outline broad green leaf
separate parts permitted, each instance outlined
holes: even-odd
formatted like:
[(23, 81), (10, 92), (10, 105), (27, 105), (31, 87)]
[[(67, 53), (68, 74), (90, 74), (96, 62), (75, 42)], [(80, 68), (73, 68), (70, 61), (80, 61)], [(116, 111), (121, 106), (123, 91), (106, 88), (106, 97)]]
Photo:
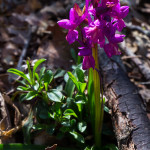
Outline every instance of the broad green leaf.
[(65, 88), (66, 95), (69, 97), (72, 97), (73, 96), (74, 88), (75, 90), (75, 85), (71, 79), (69, 78), (67, 81)]
[(69, 79), (68, 73), (65, 73), (64, 77), (64, 81), (67, 83)]
[(40, 82), (40, 79), (38, 73), (35, 73), (35, 76), (38, 82)]
[(79, 95), (77, 94), (75, 98), (76, 105), (77, 104), (85, 104), (86, 102), (86, 100), (84, 96), (83, 95)]
[(84, 137), (80, 134), (76, 132), (68, 132), (72, 135), (73, 135), (74, 138), (78, 141), (82, 143), (85, 143)]
[(40, 77), (40, 80), (42, 76), (43, 76), (46, 69), (46, 67), (42, 67), (40, 71), (39, 79)]
[(23, 78), (28, 81), (29, 84), (31, 84), (31, 82), (28, 78), (23, 72), (13, 68), (11, 68), (7, 70), (7, 72), (15, 74)]
[(35, 91), (38, 91), (39, 87), (40, 86), (38, 82), (36, 81), (34, 85), (32, 86)]
[(87, 126), (86, 122), (83, 121), (78, 123), (78, 127), (79, 131), (83, 133), (86, 129), (87, 127)]
[(30, 88), (28, 88), (23, 86), (19, 86), (18, 85), (17, 90), (22, 91), (28, 91), (32, 89)]
[(70, 72), (68, 72), (68, 74), (70, 78), (76, 86), (79, 92), (83, 93), (86, 87), (86, 83), (82, 83), (77, 81), (76, 77)]
[(73, 116), (77, 118), (78, 117), (75, 112), (71, 109), (66, 109), (64, 113), (65, 116)]
[(84, 92), (87, 84), (85, 83), (78, 82), (78, 87), (79, 87), (78, 91), (82, 93)]
[(29, 85), (26, 81), (25, 79), (21, 80), (17, 80), (17, 82), (21, 84), (27, 86), (25, 87), (29, 87)]
[(61, 92), (55, 89), (53, 89), (47, 92), (48, 98), (52, 101), (57, 102), (61, 102), (61, 100), (63, 96)]
[(37, 96), (37, 92), (33, 91), (29, 91), (31, 92), (28, 92), (24, 98), (24, 100), (32, 100), (33, 98)]
[(70, 121), (71, 120), (64, 120), (66, 121), (62, 121), (61, 124), (65, 127), (70, 127), (71, 126)]
[(109, 108), (108, 107), (104, 105), (104, 111), (108, 113), (109, 113)]
[(25, 94), (21, 94), (19, 98), (20, 101), (24, 101), (27, 94), (28, 93), (23, 93)]
[(63, 77), (66, 71), (61, 69), (57, 69), (54, 75), (55, 80), (57, 78)]
[(78, 89), (78, 82), (75, 76), (70, 72), (68, 72), (69, 77), (74, 83), (77, 87)]
[(76, 73), (79, 81), (83, 83), (84, 81), (84, 74), (82, 70), (78, 68), (76, 68)]
[(51, 70), (47, 70), (45, 74), (44, 75), (44, 80), (45, 90), (48, 91), (48, 86), (51, 82), (53, 78), (53, 72)]
[(34, 81), (35, 74), (37, 67), (43, 62), (47, 60), (45, 59), (40, 59), (36, 61), (33, 67), (33, 79)]

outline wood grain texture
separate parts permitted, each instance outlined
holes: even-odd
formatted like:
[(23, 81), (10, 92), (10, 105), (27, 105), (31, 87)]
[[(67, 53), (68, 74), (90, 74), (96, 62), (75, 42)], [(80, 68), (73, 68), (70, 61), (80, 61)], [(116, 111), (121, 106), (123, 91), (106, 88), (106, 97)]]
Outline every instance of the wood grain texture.
[(150, 121), (147, 116), (142, 100), (138, 93), (138, 91), (134, 84), (130, 82), (130, 81), (126, 74), (120, 66), (122, 66), (120, 61), (115, 62), (113, 58), (113, 61), (109, 59), (103, 51), (104, 50), (100, 50), (100, 56), (99, 54), (101, 72), (103, 79), (104, 84), (105, 94), (108, 100), (108, 105), (112, 112), (111, 114), (115, 133), (117, 138), (118, 144), (120, 150), (150, 150)]

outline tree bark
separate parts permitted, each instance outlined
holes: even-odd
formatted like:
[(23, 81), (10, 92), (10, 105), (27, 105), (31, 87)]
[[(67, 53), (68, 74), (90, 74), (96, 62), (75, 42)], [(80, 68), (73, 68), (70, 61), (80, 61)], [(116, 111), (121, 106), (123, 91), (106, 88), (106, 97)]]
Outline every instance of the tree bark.
[(122, 66), (121, 64), (121, 60), (116, 62), (113, 60), (109, 59), (103, 51), (104, 50), (100, 50), (100, 57), (99, 55), (100, 62), (101, 74), (103, 78), (105, 94), (108, 100), (108, 106), (111, 110), (112, 112), (111, 114), (113, 125), (117, 140), (119, 149), (122, 150), (150, 150), (150, 121), (147, 116), (142, 100), (139, 94), (137, 89), (133, 83), (132, 84), (126, 74), (120, 66)]

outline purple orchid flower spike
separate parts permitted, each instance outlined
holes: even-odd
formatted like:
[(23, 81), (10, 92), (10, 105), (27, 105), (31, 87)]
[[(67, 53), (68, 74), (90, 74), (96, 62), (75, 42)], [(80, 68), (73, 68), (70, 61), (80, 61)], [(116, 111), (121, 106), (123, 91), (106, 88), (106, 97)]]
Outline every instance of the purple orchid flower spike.
[[(83, 9), (83, 11), (81, 11), (81, 10), (77, 4), (75, 4), (73, 8), (71, 8), (69, 16), (69, 19), (65, 19), (58, 21), (59, 26), (68, 29), (68, 33), (66, 37), (66, 40), (71, 44), (76, 41), (78, 41), (81, 46), (79, 47), (79, 51), (78, 55), (84, 57), (83, 62), (83, 66), (82, 64), (83, 69), (87, 69), (91, 68), (95, 69), (95, 61), (92, 55), (92, 47), (96, 44), (100, 45), (101, 49), (102, 47), (106, 53), (108, 57), (112, 57), (114, 55), (120, 55), (120, 51), (118, 51), (118, 43), (122, 42), (125, 35), (120, 34), (116, 33), (117, 29), (120, 33), (125, 26), (125, 24), (123, 20), (127, 15), (129, 11), (129, 7), (127, 6), (121, 6), (120, 4), (120, 0), (86, 0), (86, 5)], [(77, 29), (78, 26), (81, 34), (81, 39), (77, 30)], [(84, 24), (81, 25), (81, 24), (84, 20)], [(84, 25), (86, 26), (81, 26)]]

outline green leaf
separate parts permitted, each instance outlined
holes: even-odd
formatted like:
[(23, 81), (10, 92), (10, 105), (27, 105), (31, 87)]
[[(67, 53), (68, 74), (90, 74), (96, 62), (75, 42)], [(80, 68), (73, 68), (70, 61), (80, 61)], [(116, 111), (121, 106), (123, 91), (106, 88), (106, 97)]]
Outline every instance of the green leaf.
[(76, 86), (79, 92), (83, 93), (86, 87), (86, 83), (82, 83), (77, 81), (76, 77), (70, 72), (68, 72), (68, 74), (70, 78)]
[(86, 122), (82, 121), (84, 122), (79, 122), (78, 124), (78, 128), (81, 133), (82, 133), (86, 130), (87, 126)]
[(109, 113), (109, 108), (108, 107), (104, 105), (104, 111), (108, 113)]
[(23, 72), (13, 68), (11, 68), (7, 70), (7, 72), (15, 74), (23, 78), (28, 81), (29, 84), (32, 84), (30, 80), (28, 78)]
[(17, 82), (27, 87), (31, 86), (27, 83), (26, 84), (26, 80), (24, 79), (22, 80), (17, 80)]
[(61, 92), (55, 89), (53, 89), (47, 92), (48, 98), (52, 101), (57, 102), (61, 102), (61, 100), (63, 96)]
[(61, 69), (57, 69), (54, 75), (55, 80), (57, 78), (63, 77), (66, 71)]
[(40, 86), (38, 82), (36, 81), (34, 85), (32, 86), (35, 91), (38, 91), (39, 87)]
[(37, 96), (37, 92), (33, 91), (29, 91), (26, 95), (22, 100), (31, 100), (35, 97)]
[(65, 73), (64, 77), (64, 81), (67, 83), (69, 79), (68, 73)]
[(70, 120), (64, 120), (66, 121), (62, 121), (61, 124), (65, 127), (70, 127), (71, 125), (70, 124)]
[(28, 91), (32, 89), (27, 87), (22, 86), (18, 86), (17, 89), (17, 90), (22, 91)]
[(77, 90), (82, 93), (86, 90), (85, 89), (87, 84), (85, 83), (78, 82), (79, 89)]
[(66, 109), (64, 113), (65, 116), (73, 116), (77, 118), (78, 117), (75, 112), (71, 109)]
[(76, 68), (76, 73), (79, 81), (83, 83), (84, 81), (84, 74), (82, 70), (78, 68)]
[(76, 104), (85, 104), (86, 102), (86, 100), (84, 96), (83, 95), (79, 95), (77, 94), (75, 98)]
[(75, 85), (71, 79), (69, 78), (67, 81), (65, 88), (66, 95), (69, 97), (72, 97), (73, 96), (74, 88), (75, 90)]
[(35, 74), (37, 67), (43, 62), (47, 60), (45, 59), (40, 59), (36, 61), (33, 67), (33, 79), (34, 81)]
[(44, 75), (44, 80), (45, 90), (48, 91), (48, 86), (51, 82), (53, 78), (53, 72), (51, 70), (47, 70), (45, 74)]
[(46, 69), (46, 67), (42, 67), (40, 71), (39, 79), (40, 78), (41, 79), (44, 74), (44, 73)]
[(73, 135), (74, 138), (78, 141), (82, 143), (85, 143), (84, 137), (80, 134), (76, 132), (68, 132), (72, 135)]
[(40, 82), (40, 79), (38, 73), (35, 73), (35, 76), (38, 82)]
[(24, 101), (27, 94), (26, 92), (25, 94), (21, 94), (19, 98), (20, 101)]
[(69, 78), (73, 81), (76, 86), (78, 86), (78, 82), (75, 76), (70, 72), (68, 72)]

